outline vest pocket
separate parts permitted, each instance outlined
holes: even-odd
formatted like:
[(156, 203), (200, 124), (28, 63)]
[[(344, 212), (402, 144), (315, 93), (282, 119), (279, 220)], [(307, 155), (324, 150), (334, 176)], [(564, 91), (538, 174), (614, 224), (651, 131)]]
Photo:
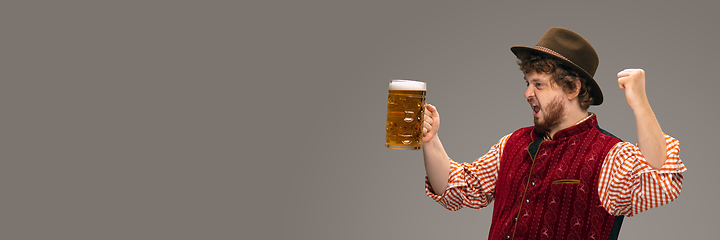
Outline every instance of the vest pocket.
[(558, 180), (555, 180), (551, 183), (554, 184), (575, 184), (580, 183), (580, 180), (574, 179), (562, 179)]

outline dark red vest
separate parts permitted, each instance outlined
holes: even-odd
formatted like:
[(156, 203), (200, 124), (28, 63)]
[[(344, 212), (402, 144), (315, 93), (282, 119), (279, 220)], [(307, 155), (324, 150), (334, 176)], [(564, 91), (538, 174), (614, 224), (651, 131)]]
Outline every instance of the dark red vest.
[(488, 239), (608, 239), (615, 220), (602, 206), (598, 193), (598, 181), (603, 162), (609, 150), (620, 140), (597, 127), (597, 117), (593, 116), (584, 122), (556, 133), (553, 140), (545, 141), (530, 127), (519, 129), (509, 138), (504, 148), (497, 179), (492, 223)]

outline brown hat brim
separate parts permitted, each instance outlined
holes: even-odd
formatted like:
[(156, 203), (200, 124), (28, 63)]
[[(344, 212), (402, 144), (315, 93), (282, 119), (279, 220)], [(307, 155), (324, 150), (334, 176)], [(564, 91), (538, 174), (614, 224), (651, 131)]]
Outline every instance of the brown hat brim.
[(511, 47), (511, 51), (515, 54), (518, 59), (527, 55), (530, 54), (544, 55), (549, 56), (559, 61), (565, 65), (578, 73), (579, 75), (587, 80), (586, 83), (591, 89), (590, 93), (593, 100), (592, 105), (598, 105), (602, 104), (603, 100), (603, 95), (601, 90), (599, 86), (592, 76), (585, 70), (576, 64), (557, 53), (547, 48), (537, 47), (515, 46)]

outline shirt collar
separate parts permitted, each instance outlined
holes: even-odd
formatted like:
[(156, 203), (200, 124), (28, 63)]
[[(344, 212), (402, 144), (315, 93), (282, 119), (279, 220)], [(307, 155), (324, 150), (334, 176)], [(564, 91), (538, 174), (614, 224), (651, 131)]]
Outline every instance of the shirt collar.
[[(572, 126), (561, 130), (554, 134), (554, 138), (551, 138), (546, 134), (543, 135), (544, 141), (550, 141), (559, 139), (575, 135), (583, 132), (592, 128), (598, 125), (597, 122), (596, 115), (589, 111), (589, 115), (585, 118), (579, 121)], [(533, 130), (533, 139), (537, 139), (539, 137), (537, 133)]]
[(584, 122), (594, 116), (595, 114), (591, 112), (589, 112), (589, 115), (585, 118), (581, 120), (572, 126), (575, 126)]

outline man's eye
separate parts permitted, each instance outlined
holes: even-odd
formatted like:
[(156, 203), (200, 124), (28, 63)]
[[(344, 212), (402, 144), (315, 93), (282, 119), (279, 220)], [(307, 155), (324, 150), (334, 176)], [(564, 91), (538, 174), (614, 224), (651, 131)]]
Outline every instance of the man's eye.
[(536, 82), (535, 86), (539, 87), (543, 85), (541, 83), (537, 83)]

